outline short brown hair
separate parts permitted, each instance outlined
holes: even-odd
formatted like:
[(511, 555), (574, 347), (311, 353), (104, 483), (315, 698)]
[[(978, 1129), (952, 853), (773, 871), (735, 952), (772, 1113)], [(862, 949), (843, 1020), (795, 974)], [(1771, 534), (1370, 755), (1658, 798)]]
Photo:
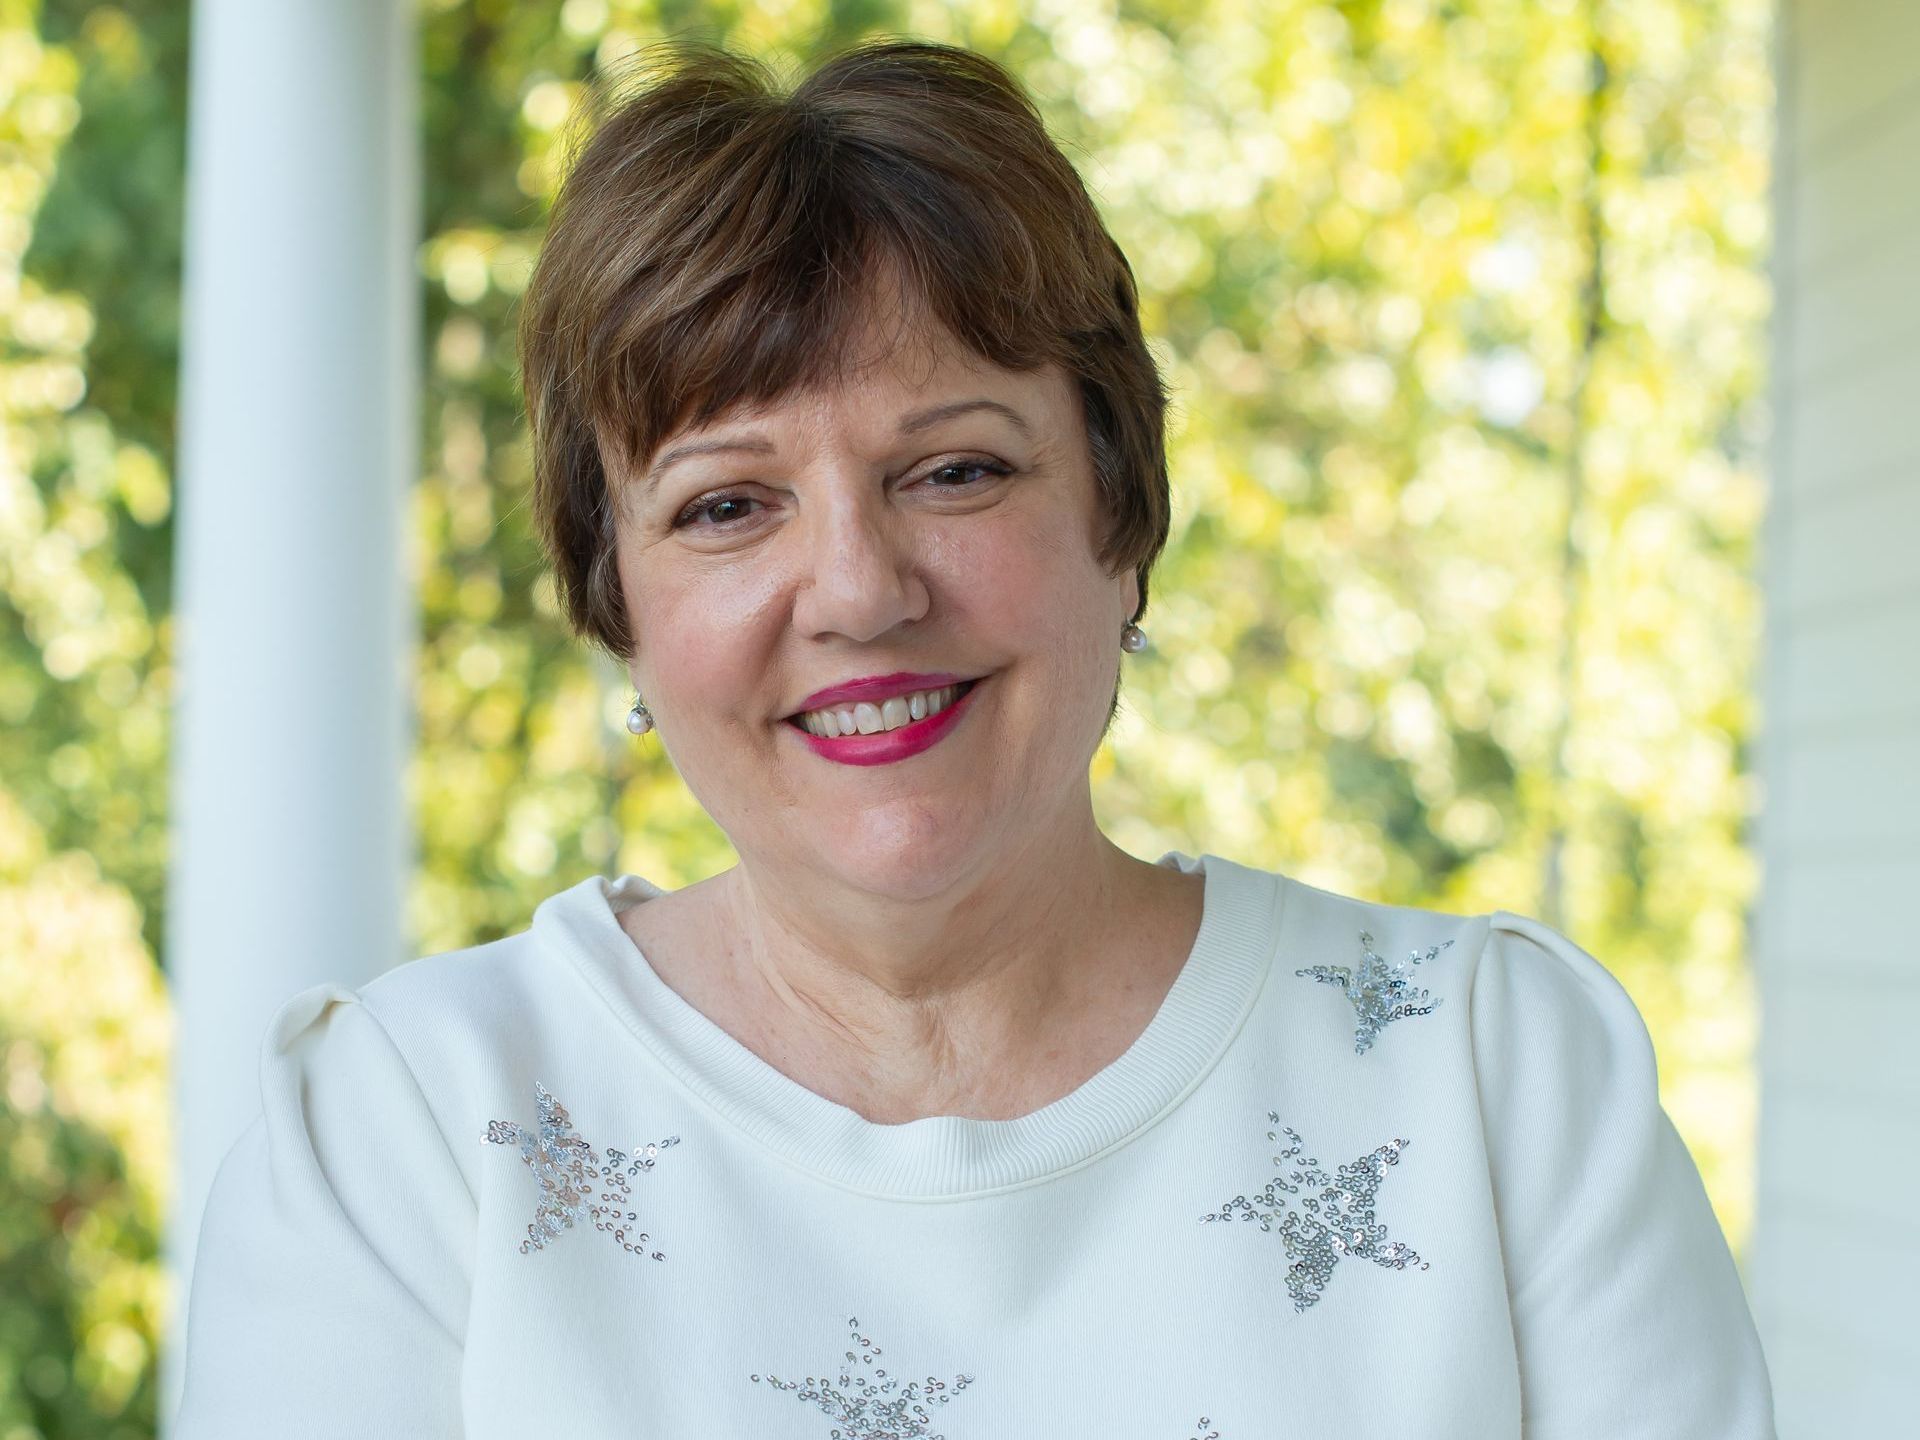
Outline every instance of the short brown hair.
[(534, 445), (533, 513), (572, 629), (624, 661), (634, 650), (615, 564), (615, 507), (606, 453), (643, 461), (677, 430), (844, 375), (850, 343), (882, 266), (911, 286), (913, 298), (979, 357), (1017, 371), (1057, 361), (1078, 384), (1097, 486), (1109, 522), (1099, 558), (1111, 575), (1133, 568), (1145, 613), (1148, 574), (1168, 538), (1171, 511), (1163, 435), (1168, 395), (1142, 334), (1133, 272), (1021, 84), (991, 59), (960, 47), (887, 39), (832, 55), (784, 95), (763, 63), (705, 42), (667, 41), (619, 77), (590, 87), (583, 123), (523, 305), (519, 328), (521, 371)]

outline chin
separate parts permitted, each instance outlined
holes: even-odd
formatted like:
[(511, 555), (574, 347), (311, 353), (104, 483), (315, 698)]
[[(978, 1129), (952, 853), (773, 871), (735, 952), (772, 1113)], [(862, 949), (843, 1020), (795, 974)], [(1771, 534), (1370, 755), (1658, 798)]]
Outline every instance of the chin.
[(860, 834), (816, 855), (816, 864), (839, 875), (848, 886), (905, 901), (937, 897), (973, 868), (974, 846), (968, 825), (951, 814), (931, 815), (923, 804), (914, 803), (904, 814), (892, 806), (868, 811), (858, 827)]

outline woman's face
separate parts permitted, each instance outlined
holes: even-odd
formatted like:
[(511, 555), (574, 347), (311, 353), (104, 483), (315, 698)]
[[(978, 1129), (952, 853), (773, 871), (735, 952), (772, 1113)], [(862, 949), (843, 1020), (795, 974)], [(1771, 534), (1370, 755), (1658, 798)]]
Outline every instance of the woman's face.
[[(931, 895), (1000, 867), (1045, 861), (1090, 832), (1088, 773), (1116, 683), (1121, 631), (1139, 602), (1133, 575), (1107, 576), (1094, 558), (1102, 524), (1077, 388), (1057, 365), (1027, 374), (998, 369), (967, 353), (943, 328), (923, 322), (899, 345), (868, 339), (851, 381), (671, 436), (624, 482), (617, 559), (635, 650), (629, 669), (672, 761), (698, 800), (753, 867), (789, 878), (810, 874), (902, 900)], [(849, 681), (899, 672), (984, 676), (930, 745), (881, 763), (848, 763), (789, 721), (817, 691)]]

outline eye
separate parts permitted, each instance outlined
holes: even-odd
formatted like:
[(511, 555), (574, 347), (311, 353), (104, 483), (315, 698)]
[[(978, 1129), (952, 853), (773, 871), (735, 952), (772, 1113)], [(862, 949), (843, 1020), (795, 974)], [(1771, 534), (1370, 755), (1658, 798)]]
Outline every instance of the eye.
[[(927, 480), (932, 483), (941, 476), (956, 472), (980, 472), (985, 475), (1001, 476), (1011, 473), (1010, 467), (996, 462), (980, 460), (946, 462), (928, 473)], [(978, 482), (972, 479), (956, 484), (933, 484), (934, 489), (961, 489)]]
[[(715, 492), (695, 498), (679, 514), (673, 523), (675, 529), (691, 525), (696, 518), (727, 506), (757, 505), (761, 503), (749, 497), (731, 492)], [(739, 523), (742, 516), (698, 526), (693, 528), (731, 528)]]

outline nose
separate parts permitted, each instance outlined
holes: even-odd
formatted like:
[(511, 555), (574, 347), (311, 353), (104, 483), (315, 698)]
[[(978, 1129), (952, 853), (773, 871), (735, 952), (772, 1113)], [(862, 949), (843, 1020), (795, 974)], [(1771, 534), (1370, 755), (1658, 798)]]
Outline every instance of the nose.
[(808, 637), (835, 634), (866, 643), (924, 614), (929, 600), (910, 518), (894, 507), (884, 486), (865, 476), (856, 485), (823, 479), (813, 488), (816, 495), (832, 494), (833, 498), (815, 506), (812, 521), (795, 528), (805, 552), (800, 558), (799, 590), (794, 602), (794, 626)]

